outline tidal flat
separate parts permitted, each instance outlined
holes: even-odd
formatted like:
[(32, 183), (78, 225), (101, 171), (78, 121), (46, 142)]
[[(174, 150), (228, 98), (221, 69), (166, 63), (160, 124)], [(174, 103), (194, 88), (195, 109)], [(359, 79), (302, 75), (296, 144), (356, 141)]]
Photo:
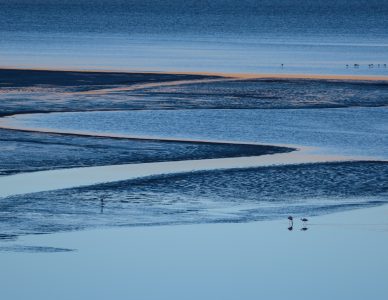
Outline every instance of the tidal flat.
[[(283, 218), (288, 214), (305, 215), (317, 215), (349, 209), (384, 204), (387, 196), (387, 178), (386, 158), (383, 149), (387, 142), (385, 116), (388, 99), (388, 84), (383, 81), (369, 81), (301, 79), (247, 79), (198, 75), (146, 73), (78, 72), (26, 70), (0, 70), (3, 81), (0, 91), (2, 114), (0, 134), (0, 184), (6, 184), (8, 176), (35, 172), (45, 171), (36, 193), (24, 192), (1, 199), (3, 240), (25, 234), (49, 233), (99, 227), (231, 222), (245, 222)], [(134, 164), (137, 169), (150, 163), (168, 162), (188, 161), (196, 172), (169, 174), (158, 170), (154, 176), (149, 171), (146, 178), (136, 178), (136, 170), (129, 180), (122, 179), (117, 182), (104, 183), (103, 178), (91, 186), (78, 187), (75, 182), (63, 190), (44, 189), (45, 180), (60, 173), (49, 175), (51, 170), (58, 170), (97, 167), (94, 172), (108, 172), (108, 167)], [(235, 162), (227, 170), (210, 170), (200, 164), (201, 160), (233, 159), (252, 157), (252, 168), (243, 169)], [(270, 158), (293, 152), (307, 151), (305, 162), (293, 156), (278, 166), (270, 166), (277, 161)], [(268, 163), (258, 167), (253, 162), (258, 157), (268, 157)], [(309, 162), (308, 156), (316, 152), (319, 158)]]
[[(24, 281), (35, 298), (47, 299), (59, 291), (64, 299), (101, 298), (105, 293), (117, 298), (131, 296), (138, 299), (161, 298), (210, 299), (222, 295), (224, 299), (253, 299), (257, 294), (272, 300), (286, 295), (277, 291), (279, 279), (294, 300), (304, 287), (304, 294), (320, 300), (335, 297), (362, 299), (367, 295), (381, 300), (387, 291), (384, 284), (386, 264), (384, 258), (388, 245), (385, 241), (388, 194), (387, 120), (388, 86), (385, 81), (324, 79), (266, 78), (246, 79), (206, 75), (140, 74), (2, 70), (3, 83), (0, 88), (0, 257), (3, 266), (0, 278), (6, 286), (2, 293), (9, 299), (22, 299), (27, 295), (15, 286), (19, 279)], [(92, 271), (107, 274), (111, 281), (98, 285), (101, 278), (89, 279)], [(68, 284), (83, 282), (76, 292), (57, 283), (64, 277)], [(290, 270), (298, 269), (301, 274), (310, 274), (307, 279), (291, 276)], [(334, 287), (328, 290), (321, 284), (322, 280)], [(291, 215), (295, 218), (291, 224), (286, 218)], [(51, 183), (60, 180), (58, 189)], [(149, 285), (156, 287), (155, 291), (147, 289)], [(299, 221), (307, 216), (308, 222)]]

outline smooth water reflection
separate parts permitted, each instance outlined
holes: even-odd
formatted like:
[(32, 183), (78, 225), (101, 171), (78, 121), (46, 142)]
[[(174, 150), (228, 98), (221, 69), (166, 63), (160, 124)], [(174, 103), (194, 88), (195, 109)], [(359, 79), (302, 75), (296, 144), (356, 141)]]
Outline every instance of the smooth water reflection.
[(386, 280), (388, 262), (385, 258), (388, 249), (386, 216), (387, 206), (313, 218), (310, 223), (308, 231), (301, 231), (301, 222), (295, 223), (293, 232), (287, 230), (287, 221), (232, 224), (144, 227), (122, 229), (97, 230), (29, 237), (22, 239), (28, 245), (78, 249), (76, 252), (22, 254), (9, 252), (0, 254), (2, 265), (0, 276), (3, 297), (9, 300), (28, 299), (122, 299), (126, 298), (145, 299), (271, 299), (292, 299), (307, 298), (319, 300), (336, 299), (348, 299), (361, 300), (368, 299), (385, 300), (388, 291)]

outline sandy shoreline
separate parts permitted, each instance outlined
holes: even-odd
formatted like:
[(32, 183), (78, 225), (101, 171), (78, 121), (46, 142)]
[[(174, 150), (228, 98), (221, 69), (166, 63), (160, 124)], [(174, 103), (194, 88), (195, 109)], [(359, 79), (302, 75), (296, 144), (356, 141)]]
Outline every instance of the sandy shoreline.
[(130, 74), (134, 73), (149, 74), (158, 74), (181, 75), (194, 75), (201, 76), (224, 77), (226, 78), (246, 80), (253, 79), (301, 79), (322, 80), (367, 81), (388, 81), (388, 76), (350, 75), (320, 74), (308, 74), (266, 73), (235, 73), (213, 72), (192, 72), (170, 71), (154, 70), (156, 71), (129, 70), (127, 71), (111, 69), (69, 69), (63, 68), (59, 69), (39, 68), (24, 68), (0, 67), (0, 71), (8, 70), (17, 71), (34, 71), (67, 72), (94, 73), (104, 73), (108, 74), (111, 73)]
[(357, 75), (332, 75), (310, 74), (287, 74), (276, 73), (272, 74), (268, 73), (259, 74), (251, 73), (253, 74), (245, 73), (232, 73), (202, 72), (178, 73), (173, 72), (170, 74), (179, 74), (198, 75), (217, 76), (228, 77), (245, 80), (254, 79), (295, 79), (328, 80), (334, 80), (367, 81), (388, 81), (388, 76), (379, 76)]

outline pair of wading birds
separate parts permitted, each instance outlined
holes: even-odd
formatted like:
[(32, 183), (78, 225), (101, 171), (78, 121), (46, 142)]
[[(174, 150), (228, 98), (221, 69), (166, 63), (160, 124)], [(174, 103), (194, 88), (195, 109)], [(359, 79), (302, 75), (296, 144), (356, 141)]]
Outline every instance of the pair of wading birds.
[[(303, 223), (303, 227), (301, 229), (302, 231), (306, 231), (308, 228), (306, 226), (306, 222), (308, 222), (308, 219), (306, 218), (302, 218), (300, 219)], [(292, 216), (288, 216), (289, 224), (288, 230), (289, 228), (289, 230), (293, 230), (293, 218)]]

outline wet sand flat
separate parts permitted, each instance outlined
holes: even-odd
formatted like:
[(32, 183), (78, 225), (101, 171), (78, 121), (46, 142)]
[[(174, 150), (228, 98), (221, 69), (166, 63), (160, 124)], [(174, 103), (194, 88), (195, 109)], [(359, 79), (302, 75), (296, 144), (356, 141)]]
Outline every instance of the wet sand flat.
[(388, 105), (387, 101), (388, 85), (386, 81), (377, 81), (371, 77), (367, 80), (324, 79), (317, 79), (313, 76), (305, 75), (311, 79), (286, 78), (266, 77), (261, 78), (238, 75), (234, 77), (217, 77), (213, 75), (193, 75), (158, 73), (120, 73), (98, 72), (56, 71), (22, 70), (4, 70), (0, 71), (0, 116), (29, 113), (123, 110), (196, 109), (222, 109), (295, 108), (378, 107)]

